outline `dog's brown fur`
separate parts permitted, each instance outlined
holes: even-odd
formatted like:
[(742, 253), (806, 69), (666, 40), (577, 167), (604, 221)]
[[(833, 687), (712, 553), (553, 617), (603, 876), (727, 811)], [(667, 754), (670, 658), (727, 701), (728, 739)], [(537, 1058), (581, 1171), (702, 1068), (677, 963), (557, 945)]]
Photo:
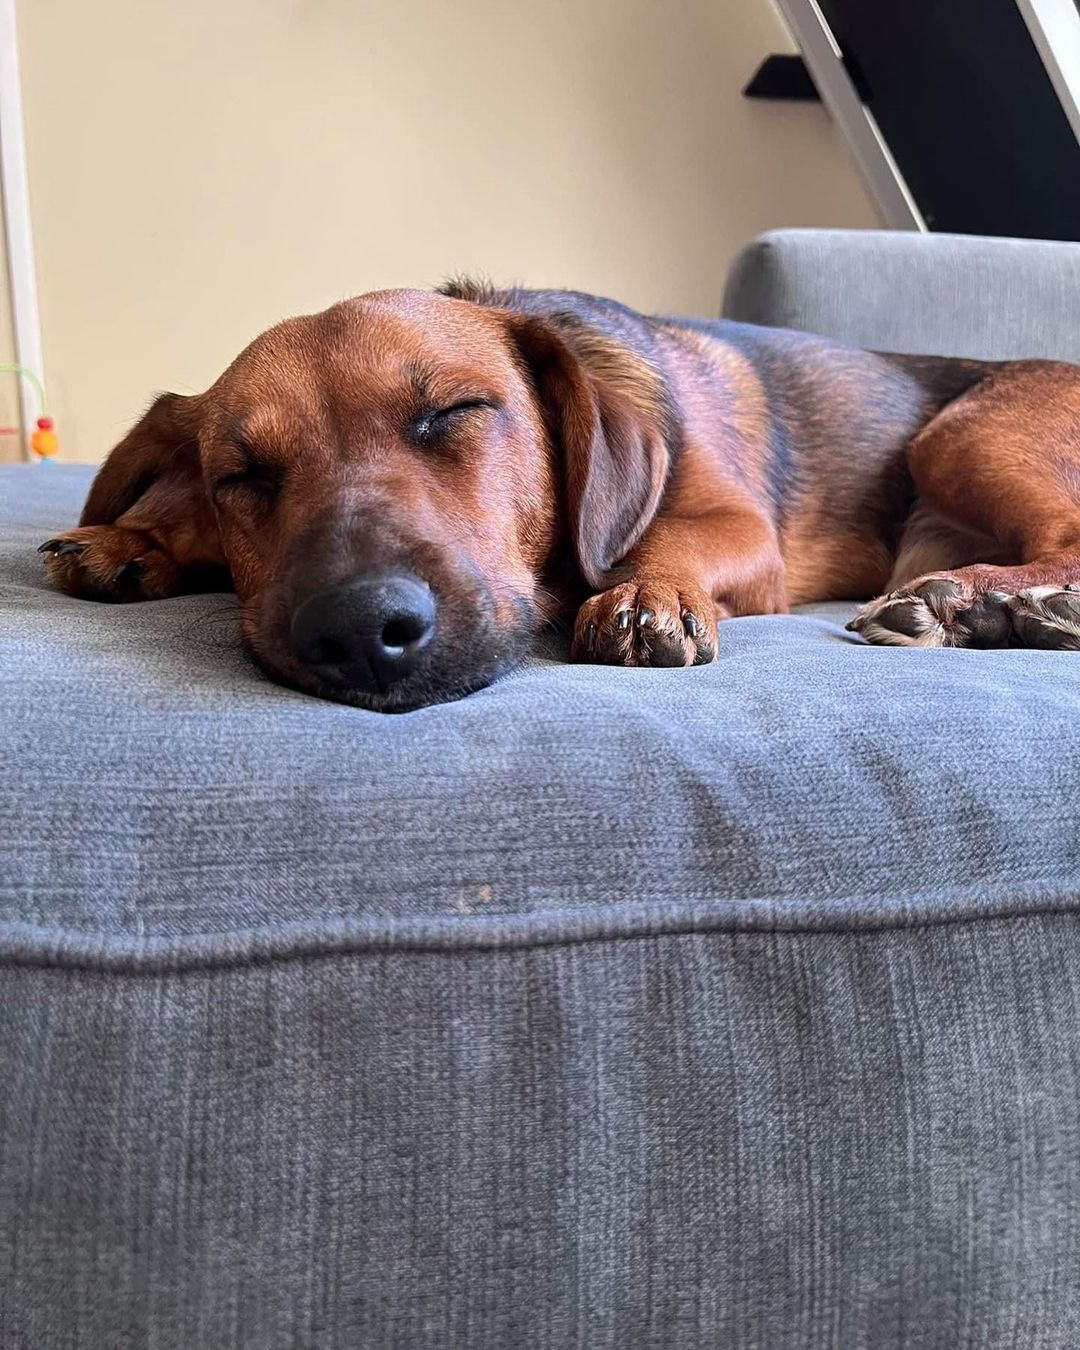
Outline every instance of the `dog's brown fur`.
[[(855, 623), (871, 641), (927, 645), (1080, 645), (1080, 609), (1063, 587), (1080, 581), (1080, 367), (1041, 361), (993, 364), (871, 354), (811, 336), (731, 324), (645, 318), (611, 302), (565, 292), (498, 291), (463, 281), (438, 292), (380, 291), (280, 325), (254, 341), (204, 395), (163, 395), (110, 455), (92, 487), (79, 527), (43, 545), (51, 578), (68, 593), (106, 600), (157, 599), (203, 585), (214, 569), (227, 568), (242, 603), (245, 641), (271, 676), (314, 692), (375, 707), (403, 708), (458, 695), (489, 681), (517, 660), (540, 623), (575, 611), (573, 657), (631, 665), (693, 665), (714, 658), (719, 617), (775, 613), (814, 600), (875, 600)], [(386, 566), (407, 568), (428, 583), (439, 604), (436, 637), (422, 670), (378, 696), (326, 686), (289, 649), (289, 618), (311, 591)], [(430, 425), (429, 414), (464, 402), (469, 406)]]

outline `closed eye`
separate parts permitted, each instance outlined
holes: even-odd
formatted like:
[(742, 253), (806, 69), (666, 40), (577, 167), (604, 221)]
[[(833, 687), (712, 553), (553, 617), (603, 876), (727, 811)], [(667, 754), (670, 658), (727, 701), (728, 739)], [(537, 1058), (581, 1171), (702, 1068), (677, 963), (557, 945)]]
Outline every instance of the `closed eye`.
[(277, 496), (281, 485), (279, 477), (265, 470), (254, 467), (230, 474), (216, 480), (213, 489), (215, 495), (233, 490), (242, 491), (268, 501)]
[(444, 430), (448, 429), (458, 418), (470, 413), (495, 409), (496, 405), (491, 399), (479, 397), (462, 400), (445, 408), (426, 412), (414, 425), (414, 432), (420, 440), (436, 437)]

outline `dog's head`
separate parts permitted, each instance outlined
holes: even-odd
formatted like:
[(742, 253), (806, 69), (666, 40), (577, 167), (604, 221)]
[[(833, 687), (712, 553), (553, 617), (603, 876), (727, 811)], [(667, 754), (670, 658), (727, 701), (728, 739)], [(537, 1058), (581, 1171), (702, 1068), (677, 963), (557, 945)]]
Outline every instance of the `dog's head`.
[[(516, 311), (483, 290), (460, 286), (441, 292), (376, 292), (279, 325), (255, 340), (204, 395), (164, 395), (112, 453), (93, 484), (81, 523), (115, 522), (164, 477), (173, 485), (168, 508), (219, 539), (192, 541), (200, 557), (221, 549), (243, 607), (243, 634), (251, 651), (271, 677), (319, 695), (372, 708), (400, 710), (455, 697), (489, 682), (519, 660), (536, 630), (559, 605), (550, 588), (560, 557), (571, 561), (578, 580), (595, 589), (640, 536), (657, 509), (668, 467), (673, 421), (664, 380), (651, 362), (573, 315), (548, 317)], [(169, 549), (183, 552), (183, 532), (172, 531)]]

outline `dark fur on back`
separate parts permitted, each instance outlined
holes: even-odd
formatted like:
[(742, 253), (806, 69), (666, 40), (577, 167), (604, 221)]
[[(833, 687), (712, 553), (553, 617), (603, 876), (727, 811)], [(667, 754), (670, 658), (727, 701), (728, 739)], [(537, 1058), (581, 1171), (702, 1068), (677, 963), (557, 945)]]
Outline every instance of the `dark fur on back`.
[[(757, 373), (770, 410), (767, 438), (767, 494), (781, 534), (821, 475), (823, 459), (830, 461), (833, 489), (820, 503), (821, 518), (850, 516), (859, 498), (861, 511), (892, 547), (910, 508), (914, 493), (902, 452), (907, 441), (945, 405), (978, 382), (992, 368), (990, 363), (866, 351), (805, 332), (679, 316), (645, 316), (616, 301), (575, 291), (498, 287), (485, 280), (454, 278), (439, 289), (450, 297), (537, 318), (551, 326), (590, 368), (626, 377), (656, 411), (674, 463), (686, 439), (686, 414), (680, 402), (678, 365), (685, 375), (687, 362), (700, 361), (700, 352), (683, 340), (692, 334), (738, 353)], [(707, 369), (704, 375), (717, 403), (737, 408), (744, 392)]]

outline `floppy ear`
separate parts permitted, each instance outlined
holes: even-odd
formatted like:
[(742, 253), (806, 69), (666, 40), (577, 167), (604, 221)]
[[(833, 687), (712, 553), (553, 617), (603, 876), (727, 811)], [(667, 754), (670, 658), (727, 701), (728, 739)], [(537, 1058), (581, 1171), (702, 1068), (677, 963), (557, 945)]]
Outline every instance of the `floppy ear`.
[(199, 459), (197, 398), (162, 393), (147, 412), (111, 452), (94, 480), (80, 519), (81, 527), (114, 523), (157, 484), (167, 481), (177, 509), (182, 510), (186, 500), (194, 516), (208, 508)]
[(518, 348), (535, 384), (555, 446), (561, 452), (569, 530), (581, 573), (591, 587), (605, 589), (614, 583), (611, 571), (629, 553), (653, 520), (659, 506), (678, 437), (678, 418), (662, 374), (649, 360), (570, 313), (540, 318), (511, 313), (509, 319)]

